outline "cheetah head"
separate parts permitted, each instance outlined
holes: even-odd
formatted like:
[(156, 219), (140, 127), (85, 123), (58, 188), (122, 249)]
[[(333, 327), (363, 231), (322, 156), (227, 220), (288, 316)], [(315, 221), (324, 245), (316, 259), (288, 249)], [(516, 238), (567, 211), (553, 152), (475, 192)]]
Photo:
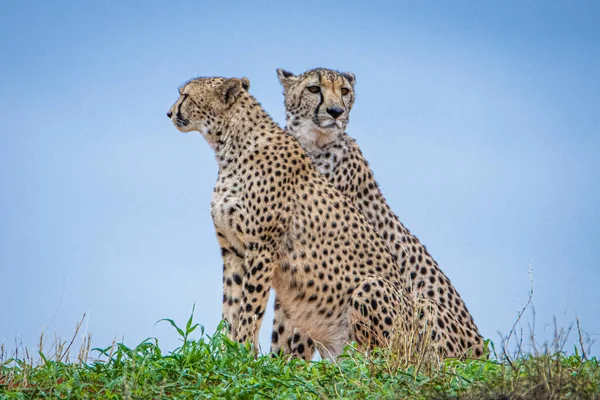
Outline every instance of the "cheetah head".
[(297, 138), (306, 149), (320, 148), (336, 140), (345, 131), (349, 118), (349, 113), (354, 102), (354, 93), (355, 75), (348, 72), (342, 73), (327, 69), (317, 68), (296, 76), (291, 72), (281, 69), (277, 70), (278, 77), (284, 89), (287, 125), (287, 131)]
[(199, 131), (214, 148), (220, 140), (222, 122), (226, 121), (232, 105), (241, 94), (249, 89), (250, 83), (247, 78), (233, 78), (229, 79), (223, 78), (197, 78), (189, 81), (179, 88), (179, 99), (172, 105), (167, 114), (178, 130), (182, 132)]

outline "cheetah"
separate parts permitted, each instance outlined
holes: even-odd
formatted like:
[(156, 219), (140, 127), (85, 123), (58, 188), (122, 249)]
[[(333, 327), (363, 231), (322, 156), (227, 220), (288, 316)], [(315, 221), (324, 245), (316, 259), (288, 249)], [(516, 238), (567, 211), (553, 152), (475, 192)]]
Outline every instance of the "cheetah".
[[(431, 301), (435, 310), (434, 327), (445, 334), (440, 340), (444, 354), (449, 357), (461, 357), (466, 355), (483, 356), (483, 340), (464, 302), (454, 287), (424, 246), (400, 221), (391, 209), (381, 191), (368, 164), (355, 140), (345, 133), (354, 99), (355, 75), (317, 67), (297, 76), (282, 69), (277, 70), (279, 79), (284, 89), (287, 131), (299, 141), (321, 174), (337, 188), (366, 218), (389, 248), (397, 262), (402, 281), (408, 285), (402, 288), (416, 299), (427, 299)], [(279, 330), (292, 331), (296, 330), (278, 309), (276, 296), (275, 315), (272, 350), (294, 354), (289, 342), (299, 342), (300, 338), (289, 337), (279, 341)]]
[[(249, 343), (258, 349), (258, 335), (271, 287), (275, 290), (279, 311), (307, 340), (294, 348), (296, 355), (311, 359), (315, 348), (330, 358), (336, 358), (350, 340), (365, 348), (378, 346), (399, 331), (410, 331), (414, 325), (412, 297), (404, 294), (401, 288), (407, 285), (384, 241), (351, 203), (317, 171), (297, 140), (280, 128), (248, 91), (250, 84), (247, 78), (194, 78), (180, 87), (178, 99), (166, 114), (178, 130), (184, 132), (199, 131), (214, 150), (219, 170), (211, 202), (211, 213), (223, 258), (223, 318), (228, 324), (228, 338), (241, 343)], [(292, 333), (279, 329), (274, 335), (285, 335)]]

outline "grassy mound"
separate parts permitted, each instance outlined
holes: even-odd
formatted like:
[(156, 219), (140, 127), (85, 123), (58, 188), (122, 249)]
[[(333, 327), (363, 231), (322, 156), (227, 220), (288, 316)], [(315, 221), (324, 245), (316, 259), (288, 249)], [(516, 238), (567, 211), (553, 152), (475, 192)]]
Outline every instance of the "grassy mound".
[[(262, 356), (256, 357), (253, 349), (233, 342), (218, 331), (212, 336), (205, 335), (201, 326), (192, 324), (191, 318), (183, 329), (168, 319), (182, 339), (182, 346), (164, 355), (156, 339), (148, 339), (133, 348), (117, 343), (102, 349), (94, 349), (99, 355), (98, 360), (88, 361), (87, 351), (81, 352), (77, 362), (64, 361), (63, 348), (51, 358), (39, 351), (40, 361), (34, 363), (30, 357), (0, 359), (0, 399), (53, 398), (81, 399), (98, 398), (110, 399), (199, 398), (248, 399), (255, 398), (299, 399), (314, 398), (359, 398), (443, 399), (448, 398), (489, 399), (600, 399), (600, 364), (596, 358), (587, 359), (576, 351), (570, 355), (561, 352), (522, 356), (511, 360), (496, 356), (485, 359), (460, 361), (450, 359), (443, 362), (405, 366), (391, 352), (379, 351), (369, 355), (361, 354), (350, 346), (337, 361), (308, 362)], [(200, 340), (190, 340), (189, 335), (198, 328), (202, 331)]]

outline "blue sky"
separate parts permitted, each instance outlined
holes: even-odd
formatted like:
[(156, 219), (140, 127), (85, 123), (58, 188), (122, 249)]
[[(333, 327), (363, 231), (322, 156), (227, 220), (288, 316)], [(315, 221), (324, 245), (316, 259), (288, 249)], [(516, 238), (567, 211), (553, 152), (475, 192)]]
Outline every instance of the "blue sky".
[[(0, 13), (0, 264), (0, 343), (35, 345), (41, 330), (67, 338), (85, 311), (88, 316), (84, 327), (93, 334), (93, 346), (108, 346), (114, 337), (132, 345), (149, 336), (157, 336), (168, 350), (179, 343), (169, 326), (153, 324), (162, 317), (184, 321), (196, 303), (196, 319), (211, 333), (220, 319), (221, 259), (209, 213), (209, 202), (217, 171), (212, 151), (198, 134), (180, 134), (165, 116), (183, 82), (194, 76), (246, 76), (251, 80), (251, 91), (278, 122), (284, 125), (283, 96), (275, 71), (279, 66), (298, 73), (319, 66), (351, 71), (357, 75), (356, 100), (348, 132), (358, 140), (393, 210), (429, 249), (464, 298), (484, 336), (498, 340), (498, 332), (507, 333), (528, 296), (532, 266), (537, 335), (542, 340), (551, 336), (553, 318), (567, 328), (578, 315), (585, 331), (600, 340), (600, 210), (600, 25), (600, 6), (595, 1), (413, 2), (96, 2), (13, 2)], [(268, 348), (270, 315), (266, 317), (261, 336), (263, 346)]]

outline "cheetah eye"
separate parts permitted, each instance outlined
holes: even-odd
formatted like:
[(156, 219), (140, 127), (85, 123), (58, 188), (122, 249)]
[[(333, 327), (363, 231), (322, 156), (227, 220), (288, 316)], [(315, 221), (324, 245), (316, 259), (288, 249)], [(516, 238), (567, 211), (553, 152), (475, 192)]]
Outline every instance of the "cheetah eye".
[(308, 90), (312, 93), (316, 93), (315, 94), (320, 92), (320, 87), (318, 86), (308, 86), (307, 89)]
[(350, 90), (347, 88), (342, 88), (341, 91), (342, 95), (344, 96), (350, 93)]

